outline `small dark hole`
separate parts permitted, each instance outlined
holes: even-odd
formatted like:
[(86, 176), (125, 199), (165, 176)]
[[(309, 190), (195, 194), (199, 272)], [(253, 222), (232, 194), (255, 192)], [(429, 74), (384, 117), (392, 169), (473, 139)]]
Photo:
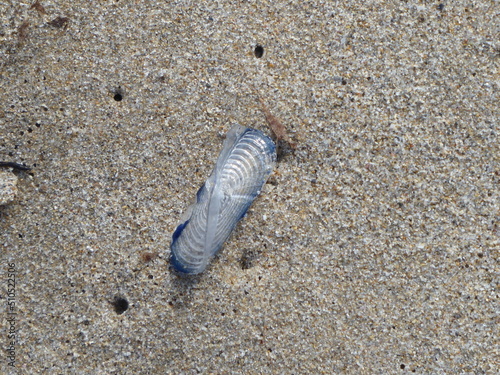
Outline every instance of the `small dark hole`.
[(444, 4), (442, 3), (440, 3), (437, 7), (439, 11), (443, 11), (444, 7)]
[(124, 298), (120, 297), (115, 297), (115, 298), (112, 304), (113, 304), (115, 312), (119, 315), (123, 314), (127, 309), (128, 309), (129, 305), (128, 301)]
[(256, 58), (261, 58), (263, 56), (264, 52), (264, 48), (262, 46), (258, 45), (257, 45), (254, 50), (254, 54)]
[(36, 128), (37, 127), (40, 127), (41, 125), (41, 124), (37, 122), (38, 123), (35, 123)]
[(342, 79), (341, 83), (343, 84), (341, 85), (346, 85), (347, 83), (348, 82), (344, 79)]
[(27, 129), (30, 134), (32, 132), (32, 128), (29, 128)]
[(116, 94), (115, 92), (114, 99), (116, 101), (121, 101), (123, 98), (122, 94), (118, 92)]
[(401, 364), (400, 367), (401, 369), (405, 369), (405, 365), (403, 364)]

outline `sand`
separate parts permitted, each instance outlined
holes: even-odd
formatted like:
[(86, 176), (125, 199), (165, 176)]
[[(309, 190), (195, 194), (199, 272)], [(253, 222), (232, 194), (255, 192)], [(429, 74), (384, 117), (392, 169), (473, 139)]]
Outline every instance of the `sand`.
[[(28, 164), (32, 171), (16, 171), (18, 193), (13, 201), (0, 207), (1, 281), (0, 332), (3, 351), (0, 374), (496, 374), (500, 372), (500, 146), (500, 42), (498, 1), (468, 2), (237, 1), (118, 1), (98, 2), (40, 1), (38, 8), (30, 1), (0, 3), (0, 160)], [(285, 148), (272, 177), (217, 257), (202, 275), (188, 278), (176, 274), (169, 268), (170, 239), (180, 217), (214, 166), (225, 134), (234, 122), (270, 133), (259, 97), (282, 124), (295, 148)]]

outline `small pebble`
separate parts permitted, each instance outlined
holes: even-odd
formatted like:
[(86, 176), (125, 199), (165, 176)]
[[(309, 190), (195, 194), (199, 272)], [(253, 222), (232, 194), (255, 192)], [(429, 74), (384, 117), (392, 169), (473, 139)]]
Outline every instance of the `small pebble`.
[(8, 171), (0, 171), (0, 205), (4, 205), (12, 202), (15, 198), (18, 192), (17, 185), (18, 180), (17, 176), (13, 173)]

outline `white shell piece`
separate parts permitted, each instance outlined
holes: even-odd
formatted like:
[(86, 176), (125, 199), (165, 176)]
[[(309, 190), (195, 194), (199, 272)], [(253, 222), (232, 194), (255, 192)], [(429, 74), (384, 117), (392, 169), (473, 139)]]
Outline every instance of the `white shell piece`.
[(260, 131), (236, 125), (227, 133), (222, 150), (212, 173), (197, 193), (196, 202), (188, 208), (183, 219), (174, 232), (171, 247), (171, 263), (176, 270), (184, 273), (197, 274), (204, 271), (210, 259), (222, 246), (229, 236), (239, 220), (243, 217), (251, 204), (260, 192), (263, 185), (273, 170), (276, 163), (276, 148), (274, 142)]
[(18, 180), (17, 176), (13, 173), (8, 171), (0, 171), (0, 205), (4, 205), (12, 202), (15, 198), (18, 192), (17, 186)]

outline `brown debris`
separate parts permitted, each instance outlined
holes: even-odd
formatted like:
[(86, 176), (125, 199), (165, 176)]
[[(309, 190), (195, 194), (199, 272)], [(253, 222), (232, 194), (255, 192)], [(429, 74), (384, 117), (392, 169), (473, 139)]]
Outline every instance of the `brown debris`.
[(296, 149), (296, 143), (292, 142), (286, 131), (286, 129), (282, 123), (278, 118), (271, 114), (263, 99), (259, 96), (259, 100), (261, 104), (261, 109), (264, 114), (269, 127), (271, 130), (275, 141), (277, 146), (278, 160), (287, 152), (282, 151), (284, 148), (288, 148), (294, 150)]
[(25, 21), (19, 26), (18, 31), (18, 36), (19, 44), (23, 42), (27, 38), (28, 34), (28, 29), (30, 25), (31, 24), (27, 21)]
[(260, 101), (262, 107), (261, 108), (264, 113), (265, 116), (269, 126), (274, 135), (277, 140), (282, 140), (286, 138), (286, 132), (285, 128), (281, 122), (273, 115), (270, 112), (263, 99), (259, 97), (259, 101)]
[(30, 9), (34, 9), (40, 14), (47, 14), (45, 9), (38, 0), (36, 0), (30, 7)]
[(141, 254), (141, 258), (143, 262), (148, 263), (152, 261), (156, 258), (157, 258), (159, 254), (156, 252), (144, 252)]
[(67, 29), (69, 22), (69, 18), (65, 17), (58, 16), (58, 17), (48, 23), (48, 25), (52, 26), (56, 28), (60, 28)]

